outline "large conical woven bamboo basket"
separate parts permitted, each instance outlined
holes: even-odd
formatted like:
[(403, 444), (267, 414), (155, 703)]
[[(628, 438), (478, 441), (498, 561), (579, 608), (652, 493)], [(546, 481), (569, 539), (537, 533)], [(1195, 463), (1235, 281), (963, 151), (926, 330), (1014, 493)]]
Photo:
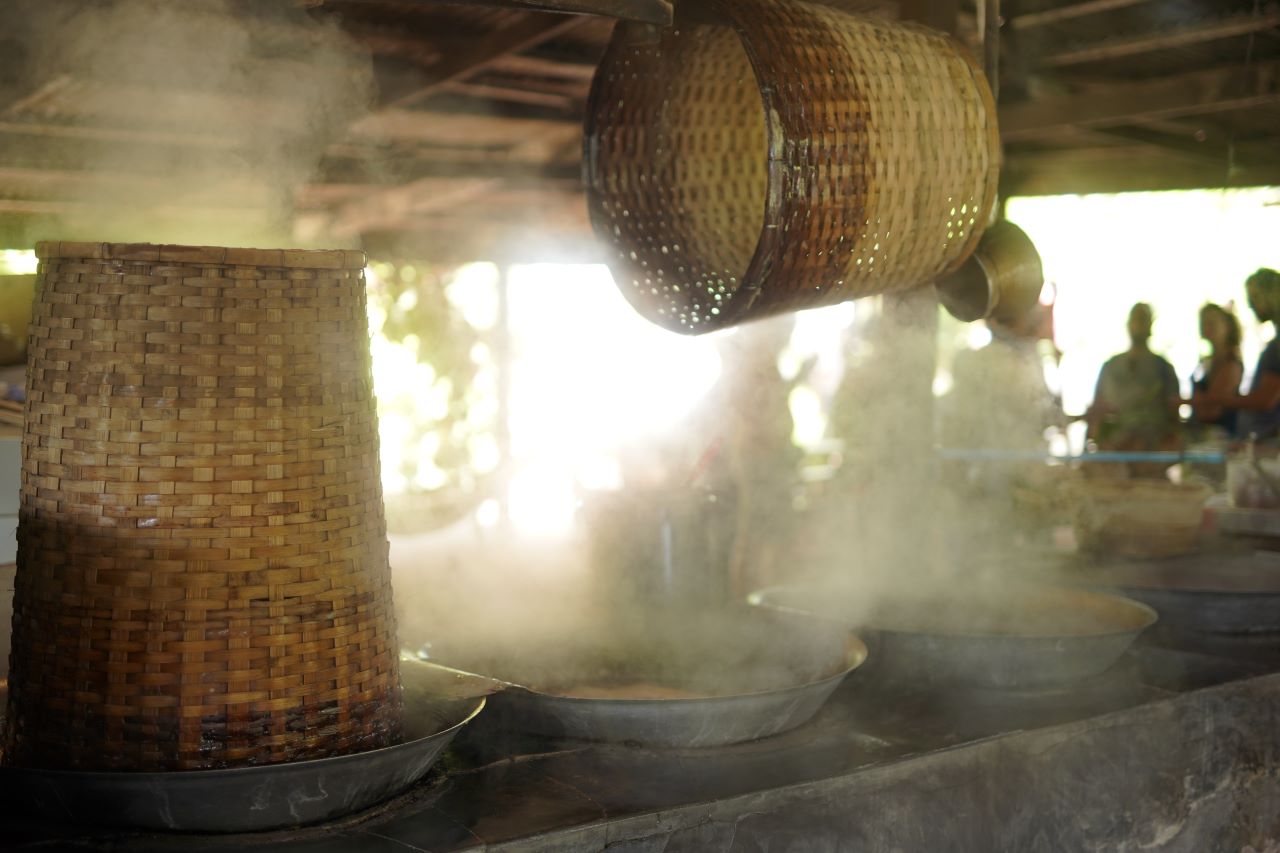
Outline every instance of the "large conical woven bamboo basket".
[(648, 318), (672, 330), (694, 334), (777, 313), (926, 285), (955, 268), (971, 253), (990, 217), (998, 180), (999, 144), (994, 102), (984, 75), (960, 44), (942, 33), (889, 20), (857, 16), (804, 0), (709, 0), (692, 5), (677, 25), (652, 37), (636, 26), (620, 25), (594, 79), (585, 131), (588, 201), (595, 231), (609, 247), (609, 264), (625, 296)]
[(371, 381), (362, 253), (42, 242), (31, 336), (10, 688), (4, 742), (6, 763), (53, 768), (152, 770), (226, 767), (330, 756), (389, 745), (399, 739), (400, 707), (395, 631), (380, 483), (376, 416)]

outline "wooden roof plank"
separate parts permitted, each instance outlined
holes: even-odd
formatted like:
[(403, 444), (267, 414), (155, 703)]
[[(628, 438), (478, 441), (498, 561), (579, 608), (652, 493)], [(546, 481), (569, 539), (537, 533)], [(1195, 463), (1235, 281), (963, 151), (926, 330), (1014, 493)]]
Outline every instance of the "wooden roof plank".
[(1006, 188), (1013, 195), (1042, 195), (1108, 193), (1186, 189), (1280, 185), (1280, 163), (1272, 162), (1264, 166), (1228, 168), (1226, 163), (1191, 162), (1174, 154), (1162, 156), (1145, 150), (1140, 153), (1125, 149), (1098, 150), (1078, 150), (1011, 157), (1006, 170)]
[(1144, 127), (1134, 127), (1126, 126), (1093, 130), (1089, 132), (1103, 134), (1124, 142), (1143, 145), (1160, 151), (1178, 155), (1210, 167), (1216, 166), (1225, 169), (1238, 157), (1230, 140), (1209, 139), (1199, 142)]
[(408, 90), (382, 97), (382, 107), (404, 107), (420, 100), (447, 83), (463, 80), (504, 56), (522, 51), (548, 40), (578, 25), (583, 19), (576, 17), (561, 17), (533, 14), (526, 14), (513, 23), (477, 40), (460, 42), (453, 50), (443, 53), (441, 60), (428, 71), (424, 80)]
[(1247, 13), (1208, 21), (1189, 26), (1169, 30), (1107, 40), (1098, 44), (1052, 54), (1042, 59), (1042, 65), (1049, 67), (1063, 67), (1108, 60), (1182, 47), (1264, 31), (1280, 26), (1280, 8), (1270, 4), (1257, 15)]
[(425, 11), (442, 6), (472, 7), (571, 14), (666, 25), (673, 23), (673, 0), (394, 0), (293, 0), (297, 4), (306, 4), (311, 6), (348, 7), (373, 7), (379, 10), (388, 6)]
[(494, 61), (490, 66), (495, 70), (516, 74), (589, 83), (595, 75), (595, 65), (584, 63), (557, 61), (553, 59), (517, 54), (509, 54)]
[(448, 0), (448, 2), (459, 5), (511, 8), (588, 15), (664, 25), (670, 25), (673, 21), (673, 3), (669, 0)]
[(1003, 107), (1000, 116), (1001, 135), (1006, 143), (1052, 138), (1072, 127), (1105, 127), (1136, 123), (1149, 119), (1167, 119), (1227, 110), (1243, 109), (1280, 103), (1280, 60), (1265, 60), (1246, 68), (1237, 66), (1192, 72), (1139, 83), (1116, 85), (1105, 91), (1054, 97)]
[(456, 94), (483, 99), (554, 108), (567, 112), (575, 108), (584, 99), (576, 99), (566, 94), (519, 87), (459, 81), (454, 81), (443, 85), (444, 90)]
[(494, 189), (501, 183), (497, 179), (450, 179), (427, 178), (404, 185), (367, 194), (342, 204), (332, 214), (328, 229), (330, 233), (342, 237), (357, 236), (365, 232), (401, 226), (414, 216), (444, 210), (477, 198)]
[(1022, 30), (1056, 24), (1064, 21), (1131, 7), (1149, 2), (1151, 0), (1086, 0), (1068, 5), (1041, 11), (1017, 15), (1011, 18), (1009, 24), (1012, 28)]

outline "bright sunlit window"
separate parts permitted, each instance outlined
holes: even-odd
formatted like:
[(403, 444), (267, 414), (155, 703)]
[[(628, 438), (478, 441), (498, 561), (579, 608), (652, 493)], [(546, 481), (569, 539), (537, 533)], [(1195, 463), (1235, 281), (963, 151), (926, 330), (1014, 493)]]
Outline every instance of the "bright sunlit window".
[(617, 485), (616, 455), (622, 445), (655, 437), (682, 418), (715, 383), (721, 369), (712, 337), (687, 337), (663, 330), (641, 317), (625, 300), (604, 265), (533, 264), (513, 267), (510, 276), (510, 317), (513, 354), (510, 419), (513, 462), (511, 505), (512, 522), (527, 529), (549, 531), (564, 529), (573, 519), (576, 489)]
[(27, 275), (36, 273), (38, 268), (38, 260), (33, 250), (18, 250), (0, 249), (0, 274), (17, 275)]

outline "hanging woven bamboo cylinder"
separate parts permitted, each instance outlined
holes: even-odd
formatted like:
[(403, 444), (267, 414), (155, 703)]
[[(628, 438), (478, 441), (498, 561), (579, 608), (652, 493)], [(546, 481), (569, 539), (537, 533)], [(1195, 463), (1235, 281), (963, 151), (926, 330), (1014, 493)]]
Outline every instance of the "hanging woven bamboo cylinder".
[(964, 262), (986, 227), (995, 198), (1000, 156), (994, 101), (983, 73), (958, 42), (941, 33), (896, 21), (855, 15), (805, 0), (710, 0), (678, 9), (678, 24), (653, 36), (633, 25), (619, 26), (594, 79), (585, 130), (589, 208), (596, 234), (607, 244), (613, 277), (631, 303), (646, 317), (677, 332), (698, 333), (782, 312), (927, 285)]
[(42, 242), (30, 342), (12, 658), (4, 747), (6, 763), (53, 768), (152, 770), (228, 767), (332, 756), (390, 745), (400, 736), (398, 661), (381, 492), (361, 253)]

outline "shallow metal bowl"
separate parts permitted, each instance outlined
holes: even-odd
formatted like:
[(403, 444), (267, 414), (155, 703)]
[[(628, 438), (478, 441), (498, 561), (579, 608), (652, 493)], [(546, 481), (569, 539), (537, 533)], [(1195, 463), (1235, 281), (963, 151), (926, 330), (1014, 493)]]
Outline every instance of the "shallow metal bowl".
[(1084, 575), (1092, 583), (1117, 590), (1152, 607), (1160, 614), (1161, 626), (1170, 631), (1184, 631), (1207, 634), (1280, 634), (1280, 555), (1268, 551), (1220, 554), (1207, 553), (1160, 561), (1109, 560), (1088, 568)]
[[(1013, 689), (1036, 689), (1070, 684), (1099, 674), (1112, 667), (1141, 633), (1157, 621), (1157, 613), (1144, 604), (1118, 596), (1063, 587), (1037, 587), (1033, 594), (1037, 603), (1047, 596), (1059, 602), (1064, 613), (1087, 612), (1087, 626), (1074, 630), (1063, 626), (994, 628), (929, 627), (931, 614), (949, 607), (958, 610), (957, 623), (963, 622), (963, 603), (943, 595), (912, 598), (917, 607), (906, 609), (916, 615), (904, 621), (901, 606), (892, 617), (877, 613), (877, 608), (837, 585), (801, 584), (768, 588), (752, 594), (749, 601), (758, 606), (802, 612), (829, 619), (853, 629), (866, 638), (873, 663), (866, 675), (892, 681), (931, 686)], [(1017, 608), (1020, 595), (1011, 594), (1006, 605)]]
[[(599, 664), (600, 646), (565, 636), (530, 636), (518, 647), (495, 647), (484, 657), (441, 654), (436, 643), (438, 661), (500, 680), (502, 689), (491, 696), (487, 722), (512, 731), (544, 737), (631, 743), (662, 748), (695, 748), (721, 746), (776, 735), (802, 725), (815, 715), (843, 679), (867, 658), (866, 645), (847, 630), (823, 621), (737, 606), (724, 611), (655, 614), (642, 622), (646, 636), (638, 638), (635, 626), (621, 628), (609, 638), (609, 665)], [(604, 679), (636, 680), (676, 686), (693, 694), (690, 698), (584, 698), (566, 695), (557, 688)]]

